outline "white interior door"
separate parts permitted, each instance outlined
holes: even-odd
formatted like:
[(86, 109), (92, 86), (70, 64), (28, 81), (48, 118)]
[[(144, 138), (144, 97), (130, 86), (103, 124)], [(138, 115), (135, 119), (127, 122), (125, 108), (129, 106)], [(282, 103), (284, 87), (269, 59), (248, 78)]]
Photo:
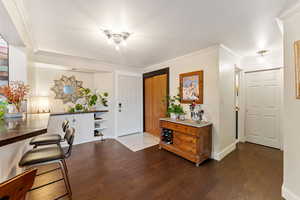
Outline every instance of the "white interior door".
[(142, 132), (142, 77), (137, 76), (117, 74), (117, 79), (117, 118), (117, 135), (119, 136), (126, 135), (139, 132)]
[(266, 71), (247, 73), (245, 78), (246, 80), (246, 124), (246, 141), (276, 148), (281, 148), (280, 123), (281, 90), (282, 86), (281, 70), (269, 70), (271, 71)]

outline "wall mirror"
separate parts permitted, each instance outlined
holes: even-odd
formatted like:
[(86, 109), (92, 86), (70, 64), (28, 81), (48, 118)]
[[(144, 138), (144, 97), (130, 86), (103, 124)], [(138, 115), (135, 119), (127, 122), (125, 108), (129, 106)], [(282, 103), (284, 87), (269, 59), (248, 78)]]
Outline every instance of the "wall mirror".
[(75, 76), (68, 77), (63, 75), (59, 80), (54, 80), (54, 85), (51, 89), (55, 94), (55, 99), (60, 99), (65, 103), (71, 102), (75, 104), (76, 102), (80, 97), (80, 90), (82, 87), (83, 82), (81, 81), (76, 80)]

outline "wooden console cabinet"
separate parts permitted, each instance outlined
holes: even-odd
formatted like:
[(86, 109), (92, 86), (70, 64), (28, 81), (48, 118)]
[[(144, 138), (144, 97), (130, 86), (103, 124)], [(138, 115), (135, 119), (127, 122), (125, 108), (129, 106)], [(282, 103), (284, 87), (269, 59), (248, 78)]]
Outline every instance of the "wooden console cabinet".
[[(190, 120), (180, 121), (173, 120), (168, 118), (164, 118), (160, 120), (161, 135), (159, 147), (174, 153), (184, 158), (193, 162), (198, 166), (204, 161), (209, 158), (210, 158), (212, 149), (212, 124), (204, 122), (200, 124)], [(171, 130), (173, 134), (172, 141), (171, 145), (167, 143), (163, 141), (163, 130), (167, 129)]]

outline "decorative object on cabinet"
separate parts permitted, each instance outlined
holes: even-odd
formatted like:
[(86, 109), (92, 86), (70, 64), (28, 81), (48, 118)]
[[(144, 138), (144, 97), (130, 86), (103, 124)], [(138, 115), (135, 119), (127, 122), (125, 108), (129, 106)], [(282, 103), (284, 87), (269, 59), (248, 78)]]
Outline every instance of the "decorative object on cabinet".
[(299, 99), (300, 99), (300, 40), (294, 43), (294, 49), (295, 65), (295, 74), (296, 82), (295, 80), (296, 86), (295, 84), (296, 88), (296, 98)]
[(190, 120), (181, 121), (173, 120), (169, 118), (164, 118), (160, 120), (161, 135), (159, 147), (174, 153), (184, 158), (193, 162), (198, 166), (205, 160), (210, 158), (212, 149), (212, 124), (205, 122), (198, 123)]
[(22, 117), (22, 112), (26, 111), (26, 107), (28, 107), (24, 104), (27, 104), (26, 97), (29, 91), (29, 86), (24, 84), (22, 81), (11, 81), (9, 85), (5, 86), (1, 86), (1, 90), (3, 91), (3, 96), (5, 97), (8, 104), (7, 107), (7, 112), (4, 116), (8, 118), (13, 117)]
[(191, 103), (194, 101), (198, 104), (203, 104), (203, 71), (194, 71), (196, 72), (192, 72), (181, 74), (180, 75), (180, 95), (181, 103)]
[(193, 103), (189, 106), (190, 108), (191, 118), (192, 120), (201, 122), (203, 120), (204, 116), (204, 110), (201, 109), (201, 105), (200, 104), (196, 104), (194, 100)]
[[(102, 93), (96, 92), (92, 92), (91, 89), (87, 88), (81, 88), (80, 91), (80, 98), (77, 102), (75, 106), (76, 107), (70, 107), (68, 112), (92, 111), (90, 110), (100, 110), (96, 107), (100, 104), (105, 107), (109, 106), (108, 105), (108, 99), (107, 101), (108, 93), (106, 92)], [(81, 100), (80, 102), (79, 104), (79, 100)]]
[[(9, 46), (8, 44), (0, 34), (0, 87), (6, 85), (6, 87), (9, 83)], [(0, 88), (0, 96), (4, 95), (3, 94), (3, 92)]]
[(63, 75), (60, 80), (54, 80), (55, 84), (51, 89), (55, 94), (55, 99), (60, 99), (65, 103), (71, 102), (75, 104), (78, 99), (81, 98), (80, 93), (81, 95), (80, 89), (82, 88), (83, 82), (81, 81), (76, 80), (75, 76), (68, 77)]
[(168, 96), (167, 98), (167, 102), (169, 103), (167, 111), (168, 117), (169, 115), (172, 119), (176, 119), (183, 118), (185, 114), (184, 110), (181, 104), (180, 103), (180, 96), (179, 94), (176, 96)]
[(91, 89), (87, 88), (81, 88), (81, 97), (85, 99), (86, 105), (89, 109), (89, 110), (95, 106), (99, 103), (106, 107), (108, 106), (108, 99), (107, 101), (108, 93), (106, 92), (102, 93), (95, 91), (97, 92), (92, 92)]

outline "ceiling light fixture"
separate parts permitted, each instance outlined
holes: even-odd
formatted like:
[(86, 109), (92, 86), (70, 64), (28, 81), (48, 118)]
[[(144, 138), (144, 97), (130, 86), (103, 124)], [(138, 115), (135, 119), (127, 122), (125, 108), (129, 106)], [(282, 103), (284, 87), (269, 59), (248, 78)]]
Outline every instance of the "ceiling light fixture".
[(263, 57), (263, 56), (270, 51), (267, 50), (261, 50), (256, 53), (258, 54)]
[(127, 44), (126, 40), (128, 39), (131, 34), (128, 32), (114, 32), (110, 30), (103, 30), (103, 31), (107, 38), (109, 44), (114, 44), (117, 51), (118, 50), (120, 49), (120, 45), (126, 46)]

